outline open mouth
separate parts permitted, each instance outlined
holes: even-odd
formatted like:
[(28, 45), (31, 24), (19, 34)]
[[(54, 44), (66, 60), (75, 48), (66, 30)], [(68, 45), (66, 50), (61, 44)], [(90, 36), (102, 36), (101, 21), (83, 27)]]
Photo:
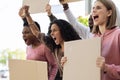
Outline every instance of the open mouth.
[(27, 39), (24, 39), (25, 44), (27, 41)]
[(53, 38), (54, 42), (56, 39), (57, 38)]
[(57, 42), (56, 39), (56, 37), (52, 37), (55, 43)]
[(100, 16), (96, 15), (98, 16), (93, 16), (94, 21), (95, 20)]
[(56, 38), (54, 36), (53, 38), (54, 42), (56, 42)]
[(55, 38), (57, 37), (51, 36), (54, 41), (57, 39)]

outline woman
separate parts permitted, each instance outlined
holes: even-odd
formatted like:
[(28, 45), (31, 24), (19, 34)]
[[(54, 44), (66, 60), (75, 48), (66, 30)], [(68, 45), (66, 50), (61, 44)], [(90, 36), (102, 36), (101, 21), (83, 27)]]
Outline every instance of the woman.
[(29, 16), (31, 15), (27, 14), (23, 16), (23, 14), (25, 14), (24, 12), (26, 11), (27, 13), (28, 7), (29, 6), (24, 6), (20, 9), (19, 13), (20, 17), (22, 17), (23, 20), (24, 18), (24, 25), (23, 25), (24, 27), (22, 32), (23, 36), (23, 40), (24, 40), (27, 46), (26, 51), (27, 56), (26, 57), (27, 60), (32, 60), (43, 61), (47, 62), (48, 68), (48, 80), (54, 80), (56, 75), (58, 66), (57, 65), (56, 61), (51, 51), (42, 41), (43, 40), (39, 40), (35, 35), (34, 36), (30, 28), (30, 26), (36, 25), (36, 27), (40, 33), (40, 27), (38, 23), (33, 21), (32, 20), (32, 24), (29, 22), (31, 22), (29, 19), (29, 21), (27, 20), (31, 17)]
[[(92, 35), (94, 35), (91, 37), (101, 37), (102, 41), (101, 42), (102, 46), (101, 44), (101, 57), (97, 57), (99, 58), (96, 60), (96, 65), (101, 68), (101, 80), (119, 80), (120, 78), (120, 30), (118, 26), (116, 26), (116, 18), (119, 18), (119, 16), (117, 16), (117, 12), (115, 4), (110, 0), (96, 0), (93, 7), (92, 12), (92, 17), (94, 25), (94, 30)], [(78, 26), (74, 26), (75, 28), (73, 29), (77, 30), (77, 32), (82, 34), (82, 32), (85, 33), (85, 36), (89, 35), (90, 32), (86, 30), (88, 29), (83, 30), (81, 26), (77, 22), (73, 21), (74, 18), (73, 17), (69, 10), (66, 13), (67, 17), (68, 17), (72, 24), (76, 25)], [(80, 30), (82, 29), (83, 31)]]
[(102, 71), (101, 72), (101, 76), (102, 74), (101, 80), (116, 80), (120, 79), (120, 29), (115, 25), (116, 23), (116, 18), (119, 16), (117, 16), (115, 4), (110, 0), (96, 0), (94, 4), (92, 12), (92, 16), (94, 24), (95, 25), (99, 27), (95, 27), (94, 32), (94, 37), (101, 37), (102, 41), (101, 44), (102, 42), (101, 52), (101, 56), (103, 56), (98, 58), (96, 63), (98, 67), (100, 67)]
[[(81, 35), (82, 39), (87, 39), (93, 37), (93, 34), (92, 36), (90, 28), (83, 25), (82, 23), (78, 22), (78, 21), (74, 16), (71, 11), (69, 7), (69, 4), (65, 1), (67, 0), (59, 0), (59, 1), (62, 5), (64, 9), (64, 12), (68, 20), (73, 26), (75, 30), (76, 30), (80, 37)], [(119, 26), (120, 26), (120, 22), (119, 24), (120, 18), (120, 13), (117, 7), (115, 8), (117, 8), (117, 12), (116, 25)], [(94, 29), (94, 28), (93, 27), (93, 29)], [(94, 33), (94, 32), (93, 31), (93, 33)]]
[(33, 36), (34, 34), (37, 38), (38, 39), (41, 41), (42, 40), (51, 50), (51, 52), (52, 50), (57, 61), (58, 66), (58, 70), (57, 74), (55, 78), (55, 80), (62, 80), (63, 68), (61, 64), (61, 59), (64, 55), (64, 42), (67, 41), (76, 40), (81, 39), (77, 33), (73, 28), (71, 24), (66, 21), (61, 19), (55, 20), (51, 23), (48, 31), (48, 35), (46, 36), (42, 35), (38, 28), (37, 29), (36, 23), (35, 25), (30, 15), (29, 14), (28, 9), (25, 9), (23, 12), (23, 16), (26, 16), (26, 18), (30, 26), (29, 25), (31, 32), (32, 30)]
[(58, 72), (56, 76), (56, 79), (54, 80), (62, 80), (63, 67), (62, 67), (61, 63), (61, 59), (64, 55), (64, 42), (68, 41), (81, 39), (74, 29), (73, 29), (72, 25), (67, 22), (67, 21), (61, 19), (57, 19), (59, 20), (56, 20), (51, 23), (48, 32), (49, 30), (48, 35), (50, 35), (56, 44), (54, 47), (54, 51), (55, 57), (57, 61), (59, 68)]

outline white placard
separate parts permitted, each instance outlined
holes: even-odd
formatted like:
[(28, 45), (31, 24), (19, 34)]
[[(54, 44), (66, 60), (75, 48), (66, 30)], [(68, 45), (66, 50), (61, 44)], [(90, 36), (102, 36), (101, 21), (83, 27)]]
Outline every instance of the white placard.
[(65, 56), (67, 56), (67, 61), (64, 66), (63, 76), (63, 80), (100, 80), (100, 70), (97, 66), (96, 68), (96, 60), (98, 56), (99, 58), (101, 51), (101, 39), (99, 38), (91, 38), (93, 39), (79, 40), (67, 42), (63, 43), (65, 44)]
[(73, 2), (80, 1), (82, 0), (64, 0), (67, 2)]
[(48, 80), (47, 64), (46, 62), (39, 61), (25, 60), (17, 60), (13, 59), (15, 60), (9, 60), (9, 66), (10, 80)]
[(29, 5), (30, 7), (30, 13), (33, 14), (37, 13), (41, 13), (45, 12), (45, 8), (46, 6), (49, 2), (49, 0), (23, 0), (23, 4), (21, 5)]

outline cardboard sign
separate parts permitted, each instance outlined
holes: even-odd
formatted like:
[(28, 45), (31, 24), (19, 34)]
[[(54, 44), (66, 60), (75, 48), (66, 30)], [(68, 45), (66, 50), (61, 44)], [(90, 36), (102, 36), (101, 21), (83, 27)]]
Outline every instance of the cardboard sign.
[(68, 2), (72, 2), (83, 1), (81, 0), (63, 0), (61, 1)]
[(48, 80), (47, 63), (45, 62), (39, 61), (25, 60), (9, 60), (9, 70), (10, 80)]
[(23, 0), (23, 5), (27, 5), (30, 6), (30, 10), (29, 10), (31, 14), (40, 13), (45, 12), (45, 8), (46, 6), (49, 2), (49, 0)]
[(64, 0), (68, 2), (73, 2), (80, 1), (82, 0)]
[(91, 38), (93, 39), (79, 40), (67, 42), (63, 43), (65, 44), (65, 53), (64, 51), (65, 55), (66, 57), (67, 55), (67, 61), (64, 66), (63, 75), (63, 80), (100, 80), (100, 68), (96, 67), (96, 60), (98, 56), (99, 58), (101, 51), (101, 39), (99, 38)]

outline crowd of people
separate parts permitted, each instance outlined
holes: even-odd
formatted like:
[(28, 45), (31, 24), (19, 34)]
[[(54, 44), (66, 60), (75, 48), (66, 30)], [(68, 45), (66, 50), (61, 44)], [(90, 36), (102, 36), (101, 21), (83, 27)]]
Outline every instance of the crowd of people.
[(25, 58), (29, 60), (33, 60), (46, 61), (48, 64), (48, 80), (62, 80), (63, 76), (63, 69), (64, 65), (67, 61), (68, 57), (64, 56), (64, 42), (76, 40), (81, 40), (91, 38), (101, 37), (101, 56), (98, 56), (97, 60), (96, 58), (96, 63), (97, 67), (101, 69), (101, 80), (119, 80), (120, 78), (120, 34), (119, 23), (118, 19), (120, 18), (117, 8), (112, 0), (96, 0), (93, 5), (89, 20), (89, 27), (84, 26), (83, 24), (77, 21), (77, 20), (72, 13), (69, 7), (69, 3), (63, 0), (59, 0), (59, 1), (63, 7), (63, 10), (68, 20), (69, 21), (67, 21), (63, 19), (57, 19), (51, 11), (51, 7), (50, 4), (47, 4), (45, 9), (51, 22), (48, 28), (48, 32), (47, 35), (46, 35), (40, 31), (40, 24), (35, 21), (34, 21), (30, 15), (29, 8), (31, 6), (26, 5), (22, 6), (22, 7), (19, 11), (19, 15), (23, 21), (23, 32), (22, 30), (23, 35), (23, 39), (25, 42), (27, 46), (26, 51), (27, 57)]

